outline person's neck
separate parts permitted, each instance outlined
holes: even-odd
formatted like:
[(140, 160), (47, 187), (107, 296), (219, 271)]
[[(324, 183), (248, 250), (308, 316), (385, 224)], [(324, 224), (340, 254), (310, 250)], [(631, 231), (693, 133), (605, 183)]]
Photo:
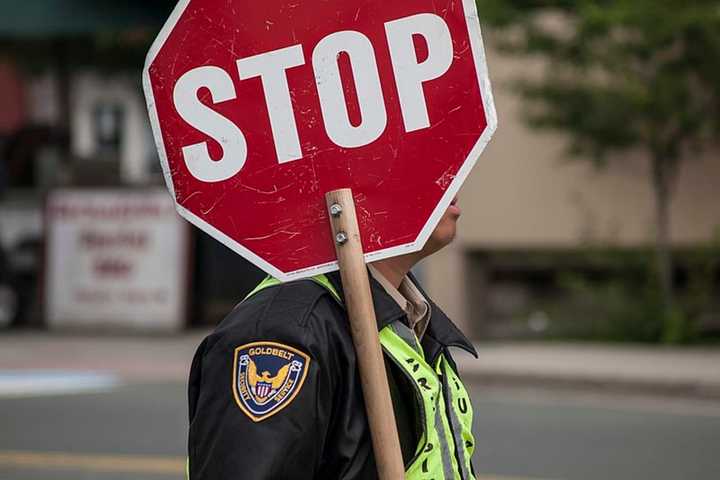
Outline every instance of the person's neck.
[(372, 264), (374, 268), (378, 270), (395, 288), (399, 288), (403, 280), (407, 275), (415, 264), (422, 258), (415, 254), (409, 254), (378, 261)]

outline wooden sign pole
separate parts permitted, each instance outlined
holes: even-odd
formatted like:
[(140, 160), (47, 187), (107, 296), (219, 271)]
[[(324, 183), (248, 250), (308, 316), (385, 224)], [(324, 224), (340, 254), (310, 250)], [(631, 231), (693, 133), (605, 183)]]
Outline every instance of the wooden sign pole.
[(378, 473), (380, 480), (404, 480), (404, 466), (384, 362), (380, 344), (375, 314), (352, 193), (350, 189), (342, 189), (326, 193), (326, 200), (329, 212), (343, 287), (345, 304), (348, 312), (356, 354)]

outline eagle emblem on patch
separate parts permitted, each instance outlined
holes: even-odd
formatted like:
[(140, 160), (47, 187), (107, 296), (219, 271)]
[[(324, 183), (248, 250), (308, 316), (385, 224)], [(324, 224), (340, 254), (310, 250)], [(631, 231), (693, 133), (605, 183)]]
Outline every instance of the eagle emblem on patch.
[(233, 395), (240, 409), (255, 422), (259, 422), (277, 413), (291, 403), (302, 388), (309, 368), (310, 360), (309, 356), (294, 348), (276, 342), (256, 342), (237, 347), (234, 354)]

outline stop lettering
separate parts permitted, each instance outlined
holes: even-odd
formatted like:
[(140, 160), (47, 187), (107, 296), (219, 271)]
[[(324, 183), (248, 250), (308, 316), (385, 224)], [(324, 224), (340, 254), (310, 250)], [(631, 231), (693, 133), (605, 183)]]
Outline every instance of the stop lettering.
[(281, 280), (324, 272), (336, 268), (323, 196), (326, 191), (353, 188), (367, 260), (375, 260), (420, 249), (494, 131), (496, 123), (475, 6), (472, 0), (451, 0), (440, 6), (425, 0), (338, 2), (326, 0), (317, 2), (185, 0), (179, 4), (148, 55), (144, 77), (150, 115), (168, 185), (182, 216)]
[[(368, 37), (357, 31), (348, 30), (333, 33), (323, 38), (312, 51), (312, 64), (325, 130), (330, 140), (339, 147), (353, 148), (367, 145), (378, 139), (387, 128), (387, 112), (373, 45)], [(181, 147), (188, 170), (198, 179), (207, 182), (223, 181), (235, 176), (244, 166), (248, 151), (247, 141), (241, 130), (233, 123), (200, 101), (197, 95), (202, 88), (208, 89), (214, 103), (235, 100), (237, 96), (231, 74), (217, 66), (199, 66), (182, 75), (176, 84), (173, 93), (175, 107), (183, 120), (219, 143), (223, 151), (221, 158), (212, 160), (206, 142)], [(405, 131), (410, 132), (430, 127), (423, 83), (437, 78), (447, 72), (453, 60), (452, 39), (447, 25), (439, 15), (424, 13), (385, 23), (385, 28)], [(236, 60), (239, 80), (261, 78), (278, 163), (284, 163), (300, 159), (303, 155), (286, 71), (306, 64), (301, 44)], [(342, 53), (348, 56), (360, 111), (360, 124), (354, 125), (351, 121), (346, 103), (338, 58)], [(414, 35), (419, 37), (427, 44), (428, 55), (422, 62), (417, 58)]]

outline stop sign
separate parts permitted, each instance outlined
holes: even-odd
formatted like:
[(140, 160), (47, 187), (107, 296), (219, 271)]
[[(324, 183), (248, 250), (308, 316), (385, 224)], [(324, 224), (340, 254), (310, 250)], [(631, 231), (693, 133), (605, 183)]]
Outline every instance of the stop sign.
[(496, 119), (474, 0), (365, 0), (356, 2), (275, 0), (262, 1), (181, 0), (149, 52), (143, 77), (150, 117), (167, 184), (183, 217), (272, 275), (285, 281), (337, 269), (324, 198), (326, 192), (341, 188), (353, 189), (366, 261), (375, 261), (421, 249), (495, 130)]

